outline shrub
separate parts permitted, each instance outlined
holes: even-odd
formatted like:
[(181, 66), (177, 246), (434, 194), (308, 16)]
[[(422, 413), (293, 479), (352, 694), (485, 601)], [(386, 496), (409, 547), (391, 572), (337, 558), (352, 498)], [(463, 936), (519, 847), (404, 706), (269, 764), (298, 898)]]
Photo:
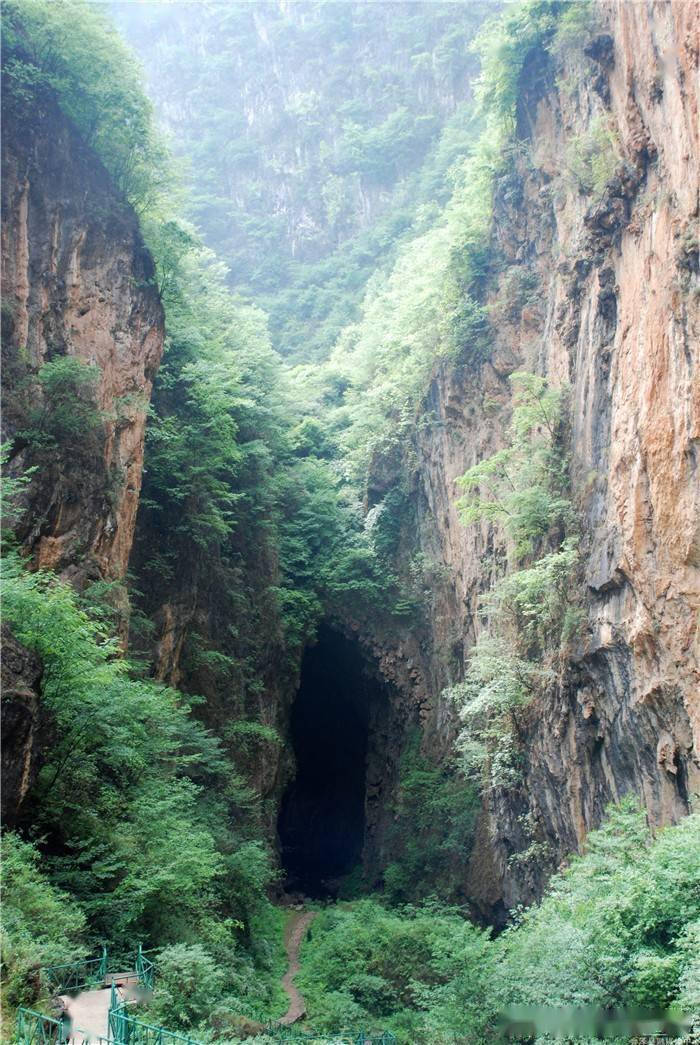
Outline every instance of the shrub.
[(197, 944), (178, 944), (160, 949), (157, 958), (157, 974), (152, 1007), (149, 1011), (149, 1022), (157, 1022), (162, 1026), (192, 1030), (202, 1025), (206, 1020), (217, 998), (221, 996), (225, 978), (223, 972), (206, 949)]
[(104, 422), (96, 403), (97, 390), (100, 374), (99, 368), (71, 356), (59, 356), (43, 364), (37, 374), (40, 390), (38, 400), (30, 393), (32, 402), (26, 413), (26, 428), (18, 433), (19, 438), (24, 440), (36, 451), (59, 450), (67, 456), (85, 452), (86, 447), (94, 449), (96, 444), (93, 438)]
[(264, 892), (270, 876), (267, 853), (238, 836), (227, 800), (235, 788), (235, 772), (224, 758), (218, 740), (191, 718), (184, 696), (154, 683), (131, 679), (118, 645), (102, 623), (96, 623), (79, 607), (77, 597), (68, 586), (43, 573), (28, 574), (16, 555), (3, 560), (4, 613), (19, 641), (38, 652), (43, 662), (42, 703), (54, 722), (55, 736), (32, 798), (38, 811), (35, 828), (45, 834), (52, 855), (45, 860), (52, 885), (70, 892), (89, 916), (91, 932), (122, 947), (125, 938), (162, 943), (178, 942), (220, 909), (224, 898), (228, 915), (239, 913), (246, 926), (267, 903)]
[[(302, 949), (302, 971), (297, 980), (306, 998), (314, 1027), (332, 1034), (347, 1026), (369, 1025), (393, 1030), (402, 1044), (422, 1040), (440, 1041), (430, 1030), (450, 1026), (453, 1034), (457, 1029), (471, 1040), (477, 1040), (489, 1017), (484, 998), (490, 968), (488, 935), (466, 922), (452, 909), (435, 904), (391, 911), (370, 899), (320, 912)], [(451, 991), (451, 982), (461, 972), (464, 989)]]
[(1, 842), (3, 893), (2, 935), (3, 939), (2, 979), (6, 1001), (12, 1007), (34, 1004), (41, 991), (40, 968), (45, 965), (78, 959), (86, 955), (84, 939), (86, 924), (85, 914), (69, 895), (53, 886), (39, 868), (40, 854), (34, 845), (24, 841), (15, 833), (5, 832)]
[(501, 520), (515, 543), (515, 555), (519, 559), (535, 550), (545, 539), (562, 531), (571, 522), (572, 510), (568, 494), (568, 459), (561, 446), (565, 399), (563, 390), (550, 388), (544, 378), (523, 372), (511, 376), (514, 392), (509, 445), (468, 470), (456, 483), (466, 492), (457, 502), (463, 521), (468, 523), (482, 519)]
[(459, 868), (463, 866), (471, 847), (479, 801), (472, 787), (448, 769), (434, 765), (420, 752), (420, 734), (416, 730), (411, 736), (401, 759), (398, 784), (393, 809), (394, 819), (387, 838), (387, 849), (394, 854), (394, 860), (386, 867), (383, 877), (385, 894), (392, 903), (414, 901), (429, 895), (447, 896), (458, 888)]
[(683, 997), (694, 958), (691, 943), (700, 906), (700, 817), (693, 815), (653, 837), (647, 825), (645, 813), (632, 798), (609, 808), (604, 826), (588, 835), (584, 855), (573, 859), (569, 868), (553, 880), (542, 903), (528, 911), (496, 943), (498, 958), (496, 986), (501, 1003), (556, 1006), (591, 1005), (663, 1009), (677, 996)]
[(599, 116), (592, 120), (586, 132), (572, 138), (566, 145), (566, 164), (576, 186), (580, 192), (591, 195), (595, 199), (602, 197), (608, 184), (614, 177), (621, 165), (622, 161), (619, 139), (616, 133), (605, 116)]
[(101, 158), (116, 183), (135, 207), (143, 211), (153, 204), (168, 181), (166, 154), (155, 133), (151, 108), (142, 89), (139, 68), (114, 28), (94, 5), (76, 0), (55, 0), (51, 4), (38, 0), (9, 0), (3, 6), (2, 19), (8, 93), (11, 99), (25, 104), (47, 87), (56, 92), (61, 107)]
[(384, 1025), (395, 1032), (400, 1042), (487, 1043), (498, 1033), (497, 1015), (513, 1005), (552, 1007), (579, 1006), (662, 1009), (673, 1003), (689, 1014), (698, 1009), (696, 966), (700, 902), (700, 817), (694, 815), (652, 836), (643, 810), (630, 798), (608, 808), (603, 826), (589, 834), (583, 855), (573, 858), (569, 867), (553, 878), (541, 903), (514, 913), (511, 925), (494, 941), (450, 909), (436, 904), (387, 910), (371, 899), (321, 912), (302, 950), (302, 972), (298, 981), (306, 996), (312, 1026), (331, 1033), (350, 1023)]
[(479, 774), (484, 764), (491, 760), (491, 787), (504, 779), (513, 781), (514, 749), (513, 731), (517, 732), (517, 711), (557, 679), (558, 669), (581, 620), (576, 579), (580, 558), (575, 531), (575, 515), (568, 489), (568, 455), (563, 447), (565, 395), (534, 374), (513, 374), (514, 398), (509, 445), (469, 469), (457, 482), (466, 491), (458, 503), (465, 524), (478, 521), (501, 522), (511, 540), (510, 569), (481, 600), (487, 623), (470, 654), (464, 680), (447, 693), (457, 703), (462, 724), (457, 744), (463, 769), (470, 775)]
[(597, 13), (592, 0), (577, 0), (565, 4), (557, 22), (556, 29), (549, 48), (552, 54), (560, 61), (570, 63), (573, 55), (580, 53), (585, 45), (591, 38), (597, 25)]

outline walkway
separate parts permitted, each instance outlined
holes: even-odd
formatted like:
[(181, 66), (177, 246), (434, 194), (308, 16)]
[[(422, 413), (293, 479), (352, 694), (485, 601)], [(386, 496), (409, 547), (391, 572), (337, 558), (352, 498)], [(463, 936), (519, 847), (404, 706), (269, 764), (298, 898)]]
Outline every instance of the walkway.
[[(85, 1041), (108, 1037), (108, 1018), (111, 992), (109, 987), (81, 992), (78, 996), (60, 995), (58, 999), (62, 1002), (71, 1022), (70, 1042), (80, 1045)], [(80, 1028), (79, 1031), (72, 1028)]]
[(301, 944), (306, 933), (317, 912), (296, 912), (289, 920), (285, 930), (285, 945), (288, 962), (288, 969), (282, 980), (282, 985), (290, 1000), (289, 1009), (279, 1021), (282, 1026), (291, 1026), (306, 1014), (304, 998), (294, 984), (294, 978), (300, 969), (299, 954)]
[(135, 972), (121, 975), (108, 974), (104, 981), (110, 985), (96, 989), (83, 991), (76, 995), (60, 995), (59, 999), (63, 1004), (71, 1022), (70, 1045), (81, 1045), (85, 1042), (93, 1042), (100, 1038), (108, 1039), (108, 1022), (111, 994), (111, 983), (113, 979), (119, 984), (119, 991), (122, 998), (127, 1001), (135, 999), (138, 986)]

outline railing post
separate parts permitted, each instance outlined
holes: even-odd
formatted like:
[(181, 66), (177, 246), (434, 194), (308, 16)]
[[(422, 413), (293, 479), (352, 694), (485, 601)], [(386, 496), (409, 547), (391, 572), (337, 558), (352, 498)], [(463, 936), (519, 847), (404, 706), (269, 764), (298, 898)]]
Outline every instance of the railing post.
[(119, 1007), (117, 993), (114, 981), (112, 979), (110, 998), (110, 1004), (108, 1012), (108, 1038), (113, 1040), (116, 1043), (120, 1041), (120, 1036), (118, 1028), (118, 1017)]

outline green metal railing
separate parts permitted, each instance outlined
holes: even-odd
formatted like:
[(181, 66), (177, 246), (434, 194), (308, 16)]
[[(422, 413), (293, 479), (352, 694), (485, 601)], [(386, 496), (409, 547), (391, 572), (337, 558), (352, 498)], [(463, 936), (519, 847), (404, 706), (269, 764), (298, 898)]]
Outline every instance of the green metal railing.
[(155, 974), (155, 965), (153, 961), (146, 957), (141, 945), (139, 943), (136, 961), (136, 970), (139, 982), (142, 986), (148, 990), (152, 990), (154, 986)]
[[(44, 982), (53, 995), (76, 992), (103, 986), (109, 971), (108, 951), (104, 946), (100, 957), (46, 967), (42, 971)], [(80, 1031), (84, 1041), (90, 1045), (122, 1045), (122, 1043), (161, 1042), (165, 1045), (171, 1041), (187, 1042), (192, 1040), (163, 1031), (161, 1038), (145, 1036), (138, 1027), (131, 1026), (135, 1021), (126, 1015), (124, 1004), (112, 983), (109, 1019), (109, 1037), (88, 1037), (84, 1032)], [(27, 1008), (22, 1007), (18, 1010), (16, 1040), (21, 1045), (65, 1045), (70, 1039), (70, 1021), (53, 1018)], [(155, 975), (155, 965), (139, 945), (135, 963), (135, 970), (139, 983), (148, 990), (153, 990)], [(129, 1036), (118, 1037), (112, 1032), (112, 1009), (121, 1034)], [(123, 972), (124, 961), (118, 961), (119, 971)]]
[[(20, 1006), (17, 1017), (16, 1040), (20, 1045), (65, 1045), (69, 1042), (71, 1035), (76, 1033), (76, 1028), (71, 1029), (68, 1023)], [(85, 1032), (77, 1030), (81, 1035), (85, 1045), (112, 1045), (106, 1037), (90, 1037)]]
[[(111, 987), (107, 1037), (88, 1038), (82, 1031), (83, 1040), (90, 1045), (202, 1045), (194, 1039), (148, 1023), (128, 1013), (126, 1004), (113, 980)], [(103, 985), (109, 972), (107, 948), (103, 947), (100, 958), (49, 967), (43, 970), (44, 979), (55, 994)], [(319, 1034), (277, 1024), (269, 1024), (265, 1032), (276, 1041), (312, 1045), (396, 1045), (396, 1037), (388, 1032), (369, 1033), (364, 1031), (342, 1032), (336, 1035)], [(18, 1012), (16, 1041), (21, 1045), (68, 1045), (71, 1031), (68, 1021), (54, 1018), (26, 1008), (20, 1008)], [(139, 945), (135, 962), (135, 971), (139, 984), (147, 990), (153, 990), (156, 964)], [(124, 972), (124, 963), (120, 963), (120, 972)]]
[(107, 949), (103, 946), (100, 958), (82, 960), (77, 962), (45, 967), (43, 973), (49, 990), (54, 994), (58, 994), (87, 988), (103, 981), (107, 970)]
[(48, 1045), (48, 1043), (57, 1043), (61, 1045), (67, 1040), (67, 1029), (64, 1022), (26, 1008), (19, 1008), (17, 1019), (17, 1040), (25, 1045)]
[(171, 1045), (171, 1043), (180, 1043), (180, 1045), (202, 1045), (194, 1039), (169, 1031), (161, 1027), (148, 1024), (138, 1018), (128, 1015), (124, 1003), (121, 999), (116, 988), (113, 983), (109, 1013), (109, 1040), (116, 1045)]

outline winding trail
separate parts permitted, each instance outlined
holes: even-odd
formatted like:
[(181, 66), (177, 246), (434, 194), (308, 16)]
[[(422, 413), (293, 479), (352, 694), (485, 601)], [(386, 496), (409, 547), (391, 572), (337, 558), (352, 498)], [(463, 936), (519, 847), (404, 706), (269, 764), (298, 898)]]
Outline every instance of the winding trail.
[(299, 955), (301, 943), (310, 925), (318, 912), (296, 912), (289, 920), (285, 929), (285, 946), (288, 962), (288, 968), (281, 982), (290, 1002), (288, 1010), (279, 1021), (280, 1025), (289, 1026), (301, 1019), (305, 1014), (305, 1003), (303, 997), (294, 984), (294, 978), (300, 968)]

